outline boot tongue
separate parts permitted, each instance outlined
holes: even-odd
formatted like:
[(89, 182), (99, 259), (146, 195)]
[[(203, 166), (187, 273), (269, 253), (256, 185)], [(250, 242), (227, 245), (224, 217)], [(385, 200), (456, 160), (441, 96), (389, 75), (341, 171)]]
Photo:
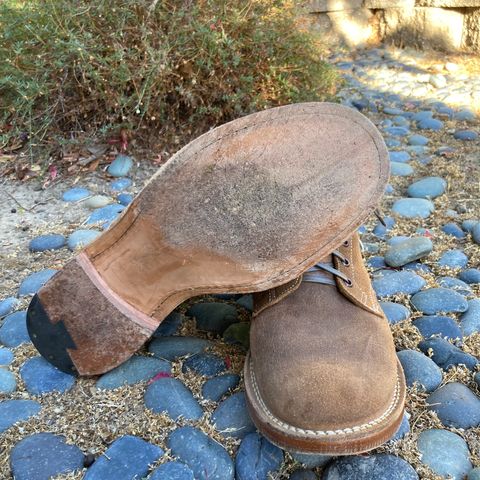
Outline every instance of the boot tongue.
[[(313, 266), (303, 274), (302, 282), (317, 283), (331, 285), (336, 285), (336, 283), (333, 275), (325, 270), (320, 269), (316, 266)], [(331, 268), (334, 268), (332, 255), (328, 255), (322, 258), (321, 258), (317, 265), (324, 265)]]

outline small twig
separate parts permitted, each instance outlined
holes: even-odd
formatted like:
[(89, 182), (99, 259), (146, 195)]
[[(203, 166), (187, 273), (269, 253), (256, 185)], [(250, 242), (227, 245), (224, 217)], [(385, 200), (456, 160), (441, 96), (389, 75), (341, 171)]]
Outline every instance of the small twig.
[(31, 208), (28, 208), (24, 206), (12, 195), (8, 192), (6, 191), (5, 193), (21, 208), (27, 211), (31, 211)]

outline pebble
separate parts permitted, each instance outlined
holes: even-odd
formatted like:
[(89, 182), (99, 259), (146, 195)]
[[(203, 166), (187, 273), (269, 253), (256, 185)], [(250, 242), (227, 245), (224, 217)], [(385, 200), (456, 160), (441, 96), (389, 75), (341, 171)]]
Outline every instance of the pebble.
[(103, 229), (107, 229), (125, 208), (123, 205), (117, 204), (111, 204), (93, 211), (86, 221), (86, 225), (99, 224)]
[(385, 188), (385, 194), (388, 195), (393, 194), (394, 192), (394, 188), (391, 184), (387, 184), (387, 186)]
[(164, 453), (160, 447), (147, 442), (140, 438), (135, 436), (125, 435), (115, 440), (109, 447), (90, 467), (83, 478), (83, 480), (111, 480), (145, 478), (149, 471), (149, 466), (158, 460)]
[(103, 375), (99, 379), (96, 383), (97, 388), (106, 389), (114, 389), (124, 385), (131, 385), (151, 379), (160, 372), (171, 373), (171, 364), (167, 361), (151, 357), (135, 355), (124, 363)]
[(480, 298), (476, 298), (468, 301), (468, 310), (460, 316), (459, 320), (465, 336), (480, 332)]
[(413, 467), (404, 460), (393, 455), (385, 454), (375, 454), (371, 455), (340, 457), (327, 467), (321, 480), (418, 480), (418, 476)]
[(188, 465), (193, 472), (195, 480), (234, 480), (234, 465), (232, 460), (225, 449), (218, 443), (214, 440), (210, 438), (201, 431), (191, 426), (185, 426), (173, 430), (169, 435), (167, 439), (167, 446), (178, 459)]
[(222, 436), (227, 437), (243, 438), (248, 434), (255, 431), (256, 428), (252, 421), (247, 409), (245, 394), (244, 392), (237, 392), (228, 397), (220, 403), (212, 414), (211, 419), (212, 423)]
[(206, 302), (204, 303), (197, 303), (188, 309), (186, 313), (189, 317), (194, 317), (196, 321), (196, 325), (197, 329), (222, 335), (227, 327), (238, 321), (238, 313), (236, 307), (225, 303), (215, 302)]
[(420, 332), (425, 339), (435, 336), (450, 339), (462, 339), (463, 335), (462, 332), (454, 319), (446, 316), (421, 316), (412, 323)]
[(383, 256), (372, 256), (366, 262), (369, 267), (374, 268), (381, 268), (386, 267), (386, 264)]
[(468, 307), (466, 299), (461, 295), (453, 290), (440, 287), (438, 288), (432, 288), (416, 293), (410, 300), (413, 306), (419, 311), (429, 315), (434, 315), (442, 312), (447, 313), (462, 313), (466, 311)]
[(15, 391), (17, 386), (15, 377), (13, 373), (4, 367), (0, 367), (0, 394), (11, 393)]
[(400, 294), (414, 294), (420, 291), (426, 284), (425, 280), (421, 277), (413, 272), (409, 271), (397, 271), (399, 272), (385, 270), (380, 272), (384, 274), (376, 278), (372, 281), (372, 286), (378, 297), (383, 297)]
[(11, 364), (14, 359), (14, 355), (12, 351), (6, 348), (4, 348), (0, 347), (0, 365), (7, 365)]
[(467, 480), (480, 480), (480, 468), (476, 468), (472, 470), (471, 470), (467, 477)]
[(463, 109), (459, 111), (454, 113), (454, 117), (456, 120), (470, 122), (475, 120), (475, 115), (471, 110), (465, 109)]
[(479, 362), (474, 356), (464, 352), (459, 348), (442, 338), (431, 338), (421, 341), (418, 345), (419, 349), (425, 354), (430, 356), (430, 349), (432, 353), (430, 358), (445, 371), (449, 370), (453, 366), (464, 364), (469, 370), (474, 370)]
[(9, 348), (15, 348), (24, 343), (30, 342), (30, 338), (27, 330), (26, 319), (26, 311), (18, 311), (7, 316), (0, 328), (0, 343)]
[(293, 459), (301, 464), (305, 467), (311, 468), (322, 467), (329, 463), (333, 457), (328, 455), (316, 454), (312, 454), (293, 452), (289, 452)]
[(384, 238), (386, 236), (387, 232), (391, 230), (395, 224), (396, 222), (394, 218), (389, 216), (386, 216), (383, 218), (385, 225), (378, 221), (373, 230), (374, 235), (375, 235), (380, 238)]
[(120, 204), (124, 206), (128, 206), (133, 200), (133, 196), (130, 194), (126, 193), (122, 193), (117, 196), (117, 200)]
[(127, 189), (132, 186), (133, 182), (130, 178), (122, 177), (124, 178), (119, 178), (116, 180), (110, 183), (110, 186), (111, 190), (116, 191), (121, 191)]
[(480, 245), (480, 222), (478, 222), (472, 227), (471, 234), (474, 241), (474, 242)]
[(185, 374), (189, 369), (199, 375), (211, 377), (217, 375), (222, 372), (226, 369), (226, 365), (224, 360), (216, 355), (208, 353), (198, 353), (200, 354), (193, 355), (188, 358), (183, 362), (182, 370)]
[(59, 475), (81, 470), (83, 468), (84, 456), (82, 452), (77, 446), (67, 444), (64, 437), (50, 433), (37, 433), (24, 438), (16, 444), (11, 453), (10, 461), (13, 477), (17, 480), (45, 480)]
[(198, 354), (205, 351), (208, 347), (213, 346), (211, 342), (202, 338), (192, 337), (161, 337), (159, 338), (155, 338), (150, 344), (148, 349), (155, 357), (172, 361), (184, 356), (190, 356)]
[(300, 469), (296, 469), (298, 470), (293, 471), (289, 478), (289, 480), (317, 480), (317, 476), (313, 470)]
[(417, 443), (422, 462), (430, 467), (437, 475), (454, 480), (463, 480), (472, 467), (469, 457), (470, 455), (468, 447), (462, 437), (450, 431), (438, 429), (430, 429), (420, 433)]
[(433, 112), (429, 110), (425, 110), (417, 112), (412, 116), (412, 120), (418, 122), (427, 119), (431, 119), (433, 116)]
[(240, 379), (239, 375), (235, 374), (224, 374), (219, 376), (211, 378), (205, 382), (202, 388), (202, 394), (203, 398), (209, 400), (217, 402), (229, 391), (234, 389), (238, 386)]
[[(253, 312), (253, 295), (249, 294), (245, 294), (247, 295), (242, 295), (237, 301), (236, 299), (236, 303), (245, 309), (250, 312)], [(363, 226), (359, 227), (359, 233), (363, 233), (360, 230)]]
[(386, 138), (385, 141), (386, 146), (389, 148), (399, 147), (401, 144), (402, 143), (398, 140), (393, 138)]
[(468, 258), (462, 250), (455, 249), (449, 250), (443, 253), (438, 261), (438, 265), (453, 268), (464, 268), (468, 262)]
[(89, 230), (79, 229), (70, 234), (68, 238), (67, 244), (69, 249), (73, 251), (79, 248), (83, 248), (89, 244), (99, 236), (101, 232), (94, 230)]
[(75, 377), (61, 371), (52, 365), (42, 357), (38, 356), (27, 359), (20, 369), (20, 374), (28, 392), (32, 395), (40, 395), (56, 391), (62, 393), (69, 390), (75, 384)]
[(390, 160), (393, 161), (401, 163), (405, 163), (411, 160), (411, 157), (409, 153), (405, 151), (390, 151), (389, 154)]
[(90, 193), (87, 189), (79, 187), (75, 187), (68, 190), (64, 192), (62, 196), (62, 200), (66, 202), (76, 202), (84, 199), (90, 195)]
[(432, 251), (433, 247), (432, 241), (426, 237), (413, 237), (397, 245), (390, 247), (385, 254), (385, 263), (390, 266), (395, 267), (399, 267), (407, 264), (415, 260), (417, 260), (426, 256)]
[(430, 76), (429, 83), (436, 88), (441, 89), (439, 88), (443, 88), (447, 85), (447, 81), (445, 77), (446, 76), (444, 76), (440, 74), (433, 74), (431, 75)]
[(444, 126), (443, 122), (437, 119), (431, 118), (426, 118), (421, 120), (417, 122), (417, 127), (422, 130), (428, 130), (437, 131), (441, 130)]
[(380, 302), (380, 306), (382, 309), (387, 319), (390, 324), (395, 324), (405, 320), (410, 317), (410, 310), (403, 305), (391, 302)]
[(403, 368), (407, 384), (407, 386), (411, 387), (415, 384), (419, 385), (421, 389), (427, 392), (432, 392), (439, 386), (443, 378), (441, 369), (428, 357), (422, 353), (414, 350), (401, 350), (397, 355)]
[(236, 480), (265, 480), (271, 477), (268, 475), (277, 471), (280, 467), (283, 461), (283, 454), (282, 450), (268, 441), (257, 433), (250, 433), (244, 437), (239, 447), (235, 461)]
[(125, 177), (133, 165), (133, 161), (131, 157), (127, 156), (128, 155), (119, 154), (112, 162), (108, 167), (107, 171), (111, 176), (116, 177)]
[(249, 349), (250, 331), (250, 322), (239, 322), (231, 325), (226, 329), (223, 335), (223, 339), (226, 343), (240, 345), (244, 347), (246, 351)]
[(476, 132), (469, 130), (459, 130), (454, 133), (454, 138), (459, 140), (466, 141), (473, 141), (478, 139), (478, 135)]
[(37, 402), (32, 400), (5, 400), (0, 402), (0, 434), (16, 423), (27, 419), (39, 413), (41, 409), (41, 405)]
[(411, 175), (415, 172), (414, 171), (413, 167), (409, 165), (404, 163), (394, 162), (390, 162), (390, 172), (392, 176), (407, 176)]
[(83, 202), (83, 206), (84, 206), (91, 209), (95, 209), (104, 207), (112, 203), (113, 199), (110, 197), (102, 195), (95, 195), (90, 197)]
[(468, 296), (472, 294), (472, 290), (470, 286), (461, 280), (457, 278), (453, 277), (439, 277), (437, 280), (438, 285), (441, 287), (448, 288), (454, 290), (464, 296)]
[(148, 480), (195, 480), (193, 474), (192, 470), (185, 465), (179, 462), (174, 461), (170, 461), (163, 464), (153, 471), (151, 475), (148, 478)]
[(458, 277), (463, 281), (468, 284), (476, 284), (480, 283), (480, 269), (470, 268), (472, 269), (467, 269), (459, 273)]
[(38, 236), (32, 239), (29, 244), (29, 250), (32, 252), (42, 252), (48, 250), (56, 250), (61, 248), (65, 246), (66, 240), (64, 236), (59, 234), (47, 234)]
[(426, 273), (431, 273), (431, 270), (429, 266), (425, 264), (418, 262), (409, 262), (403, 266), (403, 270), (407, 270)]
[(51, 269), (45, 269), (31, 274), (24, 279), (20, 285), (19, 290), (19, 295), (28, 295), (37, 293), (40, 288), (57, 272), (57, 270)]
[(451, 222), (446, 224), (441, 228), (441, 231), (448, 235), (453, 236), (460, 239), (465, 237), (465, 234), (463, 230), (455, 223)]
[(12, 312), (17, 306), (19, 302), (15, 297), (7, 297), (7, 298), (0, 302), (0, 318), (5, 316)]
[(407, 218), (428, 218), (434, 210), (434, 204), (429, 200), (421, 198), (403, 198), (395, 201), (392, 207), (392, 211), (402, 217)]
[(424, 146), (428, 144), (430, 140), (426, 137), (425, 136), (416, 134), (409, 137), (408, 142), (410, 145), (419, 146)]
[(384, 129), (387, 134), (394, 137), (402, 137), (407, 136), (410, 132), (409, 128), (397, 126), (393, 126), (391, 127), (387, 127)]
[(172, 420), (177, 421), (181, 418), (188, 420), (199, 420), (203, 415), (203, 410), (193, 396), (192, 392), (180, 381), (174, 378), (159, 378), (149, 385), (146, 390), (144, 398), (146, 407), (156, 413), (166, 412)]
[(179, 312), (173, 311), (162, 321), (153, 334), (153, 337), (159, 337), (172, 336), (177, 334), (184, 320), (184, 316)]
[(439, 177), (432, 176), (430, 177), (424, 177), (417, 181), (411, 184), (407, 189), (407, 193), (409, 197), (420, 198), (428, 199), (428, 198), (432, 199), (442, 195), (445, 191), (447, 186), (447, 182), (443, 178)]
[(405, 411), (400, 426), (397, 431), (394, 435), (389, 441), (393, 441), (391, 442), (397, 441), (403, 439), (406, 435), (410, 433), (411, 430), (409, 420), (410, 415), (406, 412)]

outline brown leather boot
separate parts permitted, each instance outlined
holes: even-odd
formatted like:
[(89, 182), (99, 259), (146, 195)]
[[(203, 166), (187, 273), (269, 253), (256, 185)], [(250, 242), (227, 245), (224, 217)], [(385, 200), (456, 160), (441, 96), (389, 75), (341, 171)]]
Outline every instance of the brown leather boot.
[(375, 448), (392, 437), (401, 423), (404, 405), (405, 383), (403, 372), (396, 356), (391, 331), (378, 303), (362, 258), (358, 234), (354, 234), (326, 259), (314, 269), (285, 285), (254, 295), (254, 312), (250, 336), (250, 353), (245, 362), (245, 386), (250, 413), (258, 429), (275, 444), (292, 451), (338, 455), (358, 453)]

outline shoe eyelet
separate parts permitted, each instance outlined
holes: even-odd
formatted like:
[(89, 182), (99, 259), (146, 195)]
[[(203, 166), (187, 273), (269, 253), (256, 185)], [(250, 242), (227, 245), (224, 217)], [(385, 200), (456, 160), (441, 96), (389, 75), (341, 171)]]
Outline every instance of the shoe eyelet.
[(343, 242), (343, 246), (345, 247), (349, 247), (350, 244), (348, 240), (347, 240)]
[(345, 280), (344, 281), (345, 285), (350, 288), (353, 286), (353, 283), (351, 279), (347, 279)]
[(351, 266), (350, 265), (350, 261), (349, 260), (345, 258), (346, 259), (342, 260), (343, 265), (347, 267)]

